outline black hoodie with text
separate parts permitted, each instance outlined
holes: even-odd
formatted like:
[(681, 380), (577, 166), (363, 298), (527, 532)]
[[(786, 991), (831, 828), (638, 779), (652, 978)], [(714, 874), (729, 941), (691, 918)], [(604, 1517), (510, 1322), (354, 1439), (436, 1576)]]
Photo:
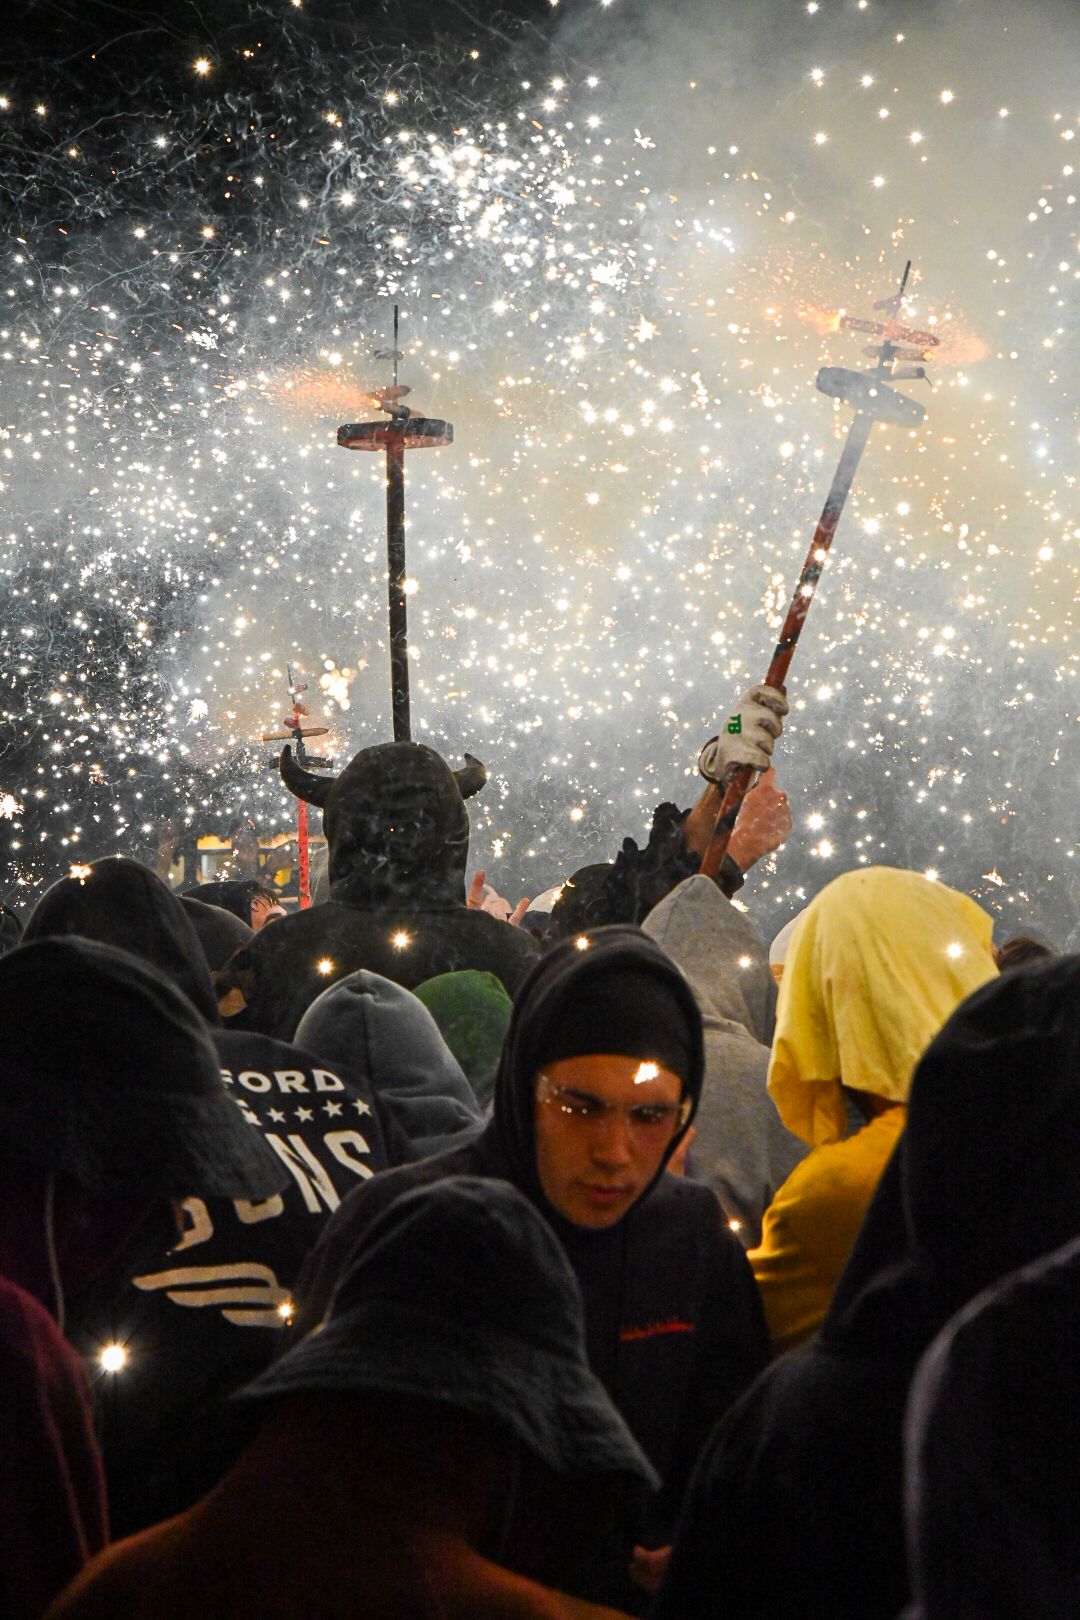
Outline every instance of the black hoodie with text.
[[(283, 1191), (259, 1203), (190, 1197), (181, 1204), (181, 1238), (162, 1262), (160, 1248), (148, 1252), (146, 1263), (100, 1279), (68, 1330), (85, 1357), (94, 1382), (109, 1486), (110, 1516), (114, 1535), (126, 1535), (188, 1506), (215, 1483), (248, 1439), (253, 1419), (227, 1397), (273, 1359), (290, 1318), (293, 1286), (327, 1218), (354, 1187), (413, 1155), (393, 1121), (385, 1119), (364, 1073), (260, 1034), (210, 1028), (224, 1085), (289, 1169), (291, 1179)], [(41, 898), (27, 925), (26, 939), (74, 933), (125, 949), (172, 979), (211, 1025), (217, 1022), (216, 1000), (208, 966), (184, 907), (155, 874), (135, 861), (119, 858), (95, 862), (84, 877), (62, 879)], [(124, 1346), (127, 1362), (118, 1374), (102, 1371), (99, 1350), (112, 1342)]]

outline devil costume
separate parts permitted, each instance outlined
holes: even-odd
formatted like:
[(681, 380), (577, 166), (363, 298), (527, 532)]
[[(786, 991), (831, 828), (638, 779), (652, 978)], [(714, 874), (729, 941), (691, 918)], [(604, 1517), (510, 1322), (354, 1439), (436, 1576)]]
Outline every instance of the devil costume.
[(283, 750), (280, 772), (293, 794), (322, 809), (329, 850), (329, 896), (326, 903), (266, 927), (229, 961), (216, 979), (226, 1023), (290, 1040), (307, 1006), (334, 980), (363, 968), (411, 989), (437, 974), (468, 968), (493, 973), (513, 995), (539, 951), (533, 936), (465, 905), (465, 877), (470, 826), (464, 800), (484, 786), (485, 768), (468, 754), (466, 768), (456, 773), (427, 745), (399, 742), (363, 749), (337, 778), (317, 776), (296, 764), (288, 747)]
[[(341, 1273), (368, 1225), (400, 1192), (453, 1174), (492, 1177), (511, 1182), (539, 1209), (562, 1243), (582, 1290), (589, 1362), (664, 1483), (647, 1517), (625, 1528), (625, 1541), (612, 1547), (598, 1535), (589, 1584), (579, 1595), (633, 1610), (643, 1599), (623, 1576), (634, 1539), (654, 1548), (669, 1540), (687, 1479), (712, 1421), (745, 1389), (767, 1358), (763, 1315), (748, 1263), (711, 1190), (662, 1171), (622, 1219), (602, 1230), (580, 1227), (559, 1215), (543, 1195), (537, 1170), (534, 1117), (536, 1072), (564, 1044), (585, 1052), (611, 1050), (646, 1056), (631, 1025), (648, 1023), (654, 1057), (670, 1046), (687, 1054), (677, 1065), (693, 1110), (699, 1101), (703, 1076), (702, 1022), (690, 988), (671, 960), (636, 927), (620, 926), (596, 930), (586, 951), (564, 941), (542, 959), (519, 993), (496, 1078), (493, 1119), (479, 1138), (463, 1147), (391, 1172), (349, 1193), (306, 1262), (297, 1291), (300, 1326), (310, 1328), (322, 1319)], [(669, 1158), (691, 1121), (669, 1143)], [(635, 1019), (636, 1007), (648, 1006), (649, 1019)]]

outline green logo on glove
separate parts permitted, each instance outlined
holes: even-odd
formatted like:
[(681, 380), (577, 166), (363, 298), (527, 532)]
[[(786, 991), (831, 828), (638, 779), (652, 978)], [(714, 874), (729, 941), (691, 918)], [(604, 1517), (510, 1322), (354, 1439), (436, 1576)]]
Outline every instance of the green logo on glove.
[(740, 712), (730, 717), (729, 717), (725, 725), (725, 733), (731, 735), (740, 735), (742, 732), (742, 717)]

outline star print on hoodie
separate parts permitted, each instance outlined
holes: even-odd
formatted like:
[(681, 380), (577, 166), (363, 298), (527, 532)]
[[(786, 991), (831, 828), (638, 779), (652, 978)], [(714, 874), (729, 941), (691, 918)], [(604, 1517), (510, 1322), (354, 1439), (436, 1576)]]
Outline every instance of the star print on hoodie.
[[(220, 1030), (210, 971), (184, 906), (153, 873), (133, 860), (108, 859), (93, 864), (87, 877), (57, 882), (40, 900), (27, 925), (27, 940), (75, 934), (112, 944), (157, 967), (177, 984), (207, 1022), (227, 1092), (287, 1168), (290, 1178), (281, 1192), (257, 1202), (190, 1196), (181, 1201), (182, 1237), (165, 1257), (156, 1245), (121, 1277), (103, 1277), (83, 1303), (70, 1335), (85, 1356), (94, 1385), (109, 1487), (110, 1517), (115, 1534), (129, 1534), (189, 1505), (214, 1484), (247, 1440), (250, 1422), (227, 1397), (273, 1359), (289, 1321), (293, 1285), (326, 1220), (353, 1187), (413, 1154), (392, 1120), (383, 1118), (363, 1065), (331, 1061), (263, 1035)], [(129, 1357), (121, 1375), (103, 1374), (97, 1357), (103, 1343), (125, 1344)]]

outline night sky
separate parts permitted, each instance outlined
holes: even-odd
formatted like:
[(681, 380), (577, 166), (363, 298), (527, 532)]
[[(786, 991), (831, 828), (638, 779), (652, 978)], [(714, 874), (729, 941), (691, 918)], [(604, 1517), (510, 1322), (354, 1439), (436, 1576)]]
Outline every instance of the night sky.
[(24, 905), (40, 881), (110, 851), (149, 855), (165, 820), (211, 832), (247, 811), (269, 832), (293, 818), (259, 735), (285, 712), (285, 662), (302, 669), (337, 759), (389, 735), (381, 470), (335, 445), (337, 424), (377, 415), (364, 394), (387, 381), (392, 304), (400, 303), (408, 403), (454, 423), (454, 445), (410, 457), (407, 494), (414, 733), (458, 763), (465, 748), (485, 759), (493, 780), (472, 806), (475, 859), (504, 893), (537, 892), (645, 830), (655, 802), (695, 797), (694, 757), (739, 690), (762, 674), (851, 415), (813, 388), (818, 366), (871, 364), (839, 314), (867, 315), (914, 260), (909, 323), (939, 333), (927, 384), (905, 385), (929, 412), (919, 429), (876, 427), (791, 676), (793, 714), (776, 760), (796, 813), (792, 842), (743, 892), (768, 934), (834, 874), (862, 861), (912, 865), (973, 893), (998, 916), (997, 937), (1034, 925), (1060, 944), (1080, 943), (1075, 813), (1080, 751), (1074, 627), (1080, 511), (1076, 496), (1076, 228), (1073, 168), (1080, 19), (1072, 5), (858, 0), (381, 6), (278, 0), (261, 4), (24, 6), (0, 43), (0, 166), (4, 227), (0, 325), (0, 565), (3, 698), (0, 765), (5, 900)]

